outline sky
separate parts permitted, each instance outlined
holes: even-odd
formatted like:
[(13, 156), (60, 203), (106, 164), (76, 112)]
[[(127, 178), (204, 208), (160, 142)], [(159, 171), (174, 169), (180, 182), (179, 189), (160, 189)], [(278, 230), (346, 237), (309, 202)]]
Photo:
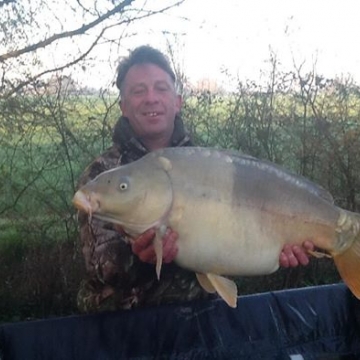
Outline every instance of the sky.
[[(268, 62), (272, 51), (281, 63), (281, 69), (292, 70), (302, 64), (304, 71), (315, 68), (318, 73), (327, 77), (345, 76), (350, 75), (360, 84), (360, 49), (357, 43), (360, 33), (360, 1), (356, 0), (335, 1), (331, 0), (233, 0), (220, 1), (200, 0), (186, 0), (183, 4), (163, 15), (158, 15), (134, 24), (128, 28), (129, 33), (137, 34), (122, 40), (122, 47), (117, 49), (108, 65), (94, 70), (99, 84), (111, 81), (118, 57), (125, 55), (128, 50), (142, 44), (149, 44), (165, 51), (167, 40), (171, 43), (176, 54), (177, 61), (191, 82), (195, 83), (204, 78), (215, 80), (221, 84), (230, 81), (223, 73), (224, 69), (240, 80), (250, 79), (257, 81), (261, 78), (261, 73), (271, 68)], [(100, 49), (96, 56), (98, 62), (107, 61), (105, 49)]]
[[(319, 71), (330, 74), (352, 72), (356, 73), (360, 67), (360, 50), (355, 43), (356, 39), (360, 33), (360, 23), (357, 19), (360, 9), (360, 1), (282, 0), (223, 1), (226, 7), (216, 7), (216, 2), (209, 2), (198, 0), (189, 5), (198, 3), (205, 10), (197, 13), (198, 21), (202, 18), (205, 26), (200, 30), (192, 30), (198, 41), (193, 41), (193, 37), (188, 43), (188, 55), (194, 62), (207, 64), (200, 70), (209, 73), (223, 66), (237, 70), (241, 76), (255, 76), (264, 65), (264, 61), (269, 58), (271, 48), (285, 67), (292, 67), (294, 62), (299, 64), (305, 61), (311, 68), (316, 60)], [(200, 55), (197, 62), (194, 54), (197, 48)], [(216, 57), (212, 58), (213, 49), (218, 49)], [(194, 74), (195, 70), (191, 67), (190, 73)]]

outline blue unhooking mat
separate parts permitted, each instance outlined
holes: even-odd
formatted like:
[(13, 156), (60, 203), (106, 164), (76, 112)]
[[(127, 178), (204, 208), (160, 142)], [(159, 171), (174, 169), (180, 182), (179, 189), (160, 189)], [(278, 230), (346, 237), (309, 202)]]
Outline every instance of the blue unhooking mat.
[(239, 297), (237, 309), (231, 309), (221, 300), (215, 300), (134, 310), (7, 324), (0, 326), (0, 360), (30, 360), (41, 359), (58, 360), (167, 359), (352, 359), (360, 359), (360, 333), (359, 329), (360, 303), (343, 284), (266, 293), (264, 294)]

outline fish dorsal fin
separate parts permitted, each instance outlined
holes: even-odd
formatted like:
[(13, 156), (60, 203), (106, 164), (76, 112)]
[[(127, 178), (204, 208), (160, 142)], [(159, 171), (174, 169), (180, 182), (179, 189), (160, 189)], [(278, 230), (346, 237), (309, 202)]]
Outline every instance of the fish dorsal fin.
[(209, 281), (213, 287), (216, 291), (227, 304), (231, 307), (236, 308), (237, 304), (237, 287), (235, 283), (231, 280), (221, 276), (213, 274), (206, 274), (206, 275)]
[(266, 160), (262, 160), (249, 155), (243, 154), (229, 150), (228, 150), (223, 152), (233, 157), (236, 164), (252, 163), (252, 166), (260, 166), (265, 171), (274, 173), (277, 177), (286, 177), (287, 181), (291, 181), (299, 187), (301, 187), (330, 203), (333, 204), (334, 200), (332, 196), (326, 189), (303, 176), (296, 174), (280, 165), (271, 162)]
[(204, 290), (209, 293), (215, 293), (216, 291), (216, 290), (209, 280), (207, 276), (207, 275), (200, 273), (196, 273), (197, 279), (199, 283)]

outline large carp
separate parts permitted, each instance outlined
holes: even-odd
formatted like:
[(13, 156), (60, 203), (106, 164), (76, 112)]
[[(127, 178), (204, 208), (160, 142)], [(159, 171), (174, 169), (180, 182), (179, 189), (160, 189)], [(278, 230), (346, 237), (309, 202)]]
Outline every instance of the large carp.
[(136, 236), (153, 227), (158, 230), (154, 245), (157, 255), (157, 273), (160, 274), (162, 254), (161, 238), (168, 226), (179, 233), (177, 256), (175, 260), (178, 265), (196, 272), (200, 284), (209, 292), (217, 292), (231, 307), (236, 307), (237, 291), (235, 283), (222, 276), (245, 276), (270, 274), (278, 269), (281, 250), (285, 244), (302, 244), (305, 239), (312, 240), (316, 247), (331, 255), (341, 276), (356, 297), (360, 299), (360, 215), (342, 209), (334, 205), (331, 195), (321, 187), (301, 177), (294, 175), (274, 164), (251, 157), (225, 151), (196, 147), (190, 148), (167, 148), (152, 152), (135, 162), (104, 172), (81, 188), (75, 195), (73, 201), (76, 207), (94, 217), (120, 225), (130, 236)]

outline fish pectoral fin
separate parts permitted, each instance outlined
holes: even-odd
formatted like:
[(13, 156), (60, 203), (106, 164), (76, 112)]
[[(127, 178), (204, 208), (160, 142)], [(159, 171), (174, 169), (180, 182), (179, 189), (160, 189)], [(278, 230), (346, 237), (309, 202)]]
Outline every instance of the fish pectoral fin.
[(156, 272), (157, 278), (159, 281), (161, 271), (163, 256), (163, 244), (162, 240), (163, 234), (162, 236), (163, 231), (161, 231), (160, 229), (156, 231), (156, 234), (153, 242), (156, 258)]
[(213, 287), (216, 291), (227, 304), (231, 307), (236, 308), (237, 304), (237, 287), (235, 283), (231, 280), (221, 276), (207, 273), (206, 276)]
[(208, 278), (207, 275), (200, 273), (196, 273), (196, 276), (199, 283), (204, 290), (209, 293), (215, 293), (216, 291), (216, 290)]
[(167, 172), (168, 172), (172, 169), (172, 165), (171, 161), (167, 158), (163, 156), (159, 156), (161, 157), (158, 157), (158, 160), (163, 169)]
[(353, 245), (344, 252), (339, 254), (334, 254), (333, 258), (337, 268), (342, 278), (347, 285), (355, 296), (360, 300), (360, 275), (359, 277), (360, 269), (360, 238), (353, 243)]
[(319, 259), (320, 258), (324, 258), (324, 257), (328, 258), (332, 258), (332, 256), (326, 253), (317, 251), (309, 250), (307, 250), (307, 252), (309, 255), (314, 256), (314, 257)]

